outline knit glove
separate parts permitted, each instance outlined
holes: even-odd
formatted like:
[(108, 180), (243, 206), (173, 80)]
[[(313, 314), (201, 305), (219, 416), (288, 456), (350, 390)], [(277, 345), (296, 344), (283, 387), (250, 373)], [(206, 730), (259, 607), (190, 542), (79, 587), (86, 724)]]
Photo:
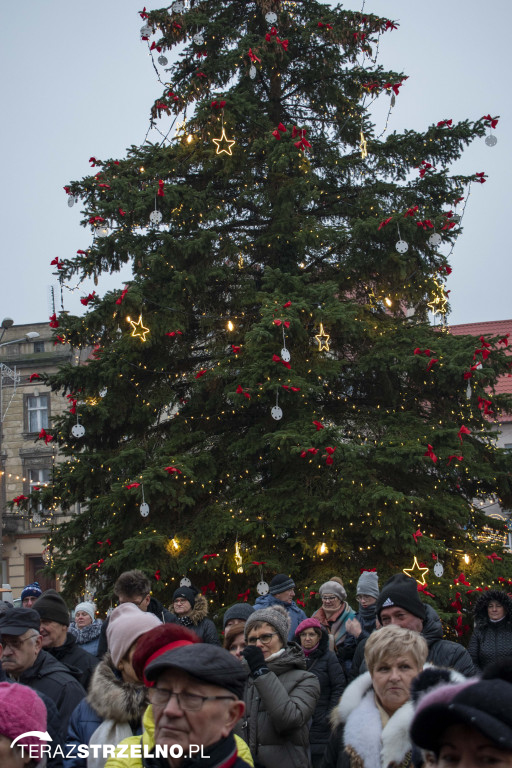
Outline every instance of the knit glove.
[(266, 667), (264, 656), (261, 648), (254, 646), (246, 646), (242, 652), (242, 654), (246, 660), (250, 670), (250, 674), (254, 677), (264, 674), (269, 671), (267, 665)]

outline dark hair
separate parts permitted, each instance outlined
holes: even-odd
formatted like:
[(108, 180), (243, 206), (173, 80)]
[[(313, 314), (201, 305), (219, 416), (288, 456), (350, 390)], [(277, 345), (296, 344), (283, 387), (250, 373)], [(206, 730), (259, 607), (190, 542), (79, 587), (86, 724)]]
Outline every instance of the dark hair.
[(241, 620), (237, 620), (235, 624), (230, 625), (225, 631), (223, 643), (224, 648), (229, 651), (231, 646), (238, 635), (244, 635), (245, 622)]
[(196, 633), (177, 623), (168, 623), (157, 627), (141, 635), (137, 642), (136, 648), (132, 660), (132, 666), (139, 680), (144, 680), (143, 672), (148, 660), (155, 652), (171, 643), (183, 640), (195, 643), (201, 643), (202, 641)]
[(139, 570), (133, 570), (122, 573), (118, 578), (114, 586), (114, 593), (116, 597), (125, 596), (130, 598), (138, 596), (145, 596), (150, 593), (151, 587), (149, 579)]

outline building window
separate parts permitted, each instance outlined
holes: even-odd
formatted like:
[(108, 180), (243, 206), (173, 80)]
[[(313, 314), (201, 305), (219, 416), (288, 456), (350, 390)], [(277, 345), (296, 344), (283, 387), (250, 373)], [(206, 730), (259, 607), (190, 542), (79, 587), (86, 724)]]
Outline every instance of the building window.
[(25, 556), (25, 583), (28, 584), (38, 581), (41, 588), (44, 592), (48, 589), (55, 589), (56, 585), (55, 578), (49, 574), (44, 573), (45, 563), (42, 556), (29, 556)]
[(34, 353), (43, 353), (45, 350), (45, 342), (39, 340), (34, 342)]
[(27, 416), (28, 432), (32, 433), (39, 432), (43, 429), (48, 427), (49, 419), (49, 399), (48, 395), (28, 395), (26, 398), (26, 406)]
[(32, 492), (36, 488), (42, 487), (49, 484), (51, 479), (51, 470), (48, 468), (44, 468), (40, 469), (29, 469), (28, 472), (29, 488), (29, 492)]

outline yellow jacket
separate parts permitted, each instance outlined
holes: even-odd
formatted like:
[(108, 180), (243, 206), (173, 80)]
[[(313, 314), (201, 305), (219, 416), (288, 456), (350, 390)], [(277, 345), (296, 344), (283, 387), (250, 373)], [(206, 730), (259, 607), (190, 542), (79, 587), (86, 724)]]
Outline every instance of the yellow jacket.
[[(154, 737), (155, 727), (152, 709), (150, 704), (143, 715), (143, 731), (142, 738), (140, 735), (129, 737), (121, 741), (119, 745), (127, 745), (131, 744), (138, 745), (142, 742), (143, 747), (147, 745), (149, 752), (154, 746)], [(142, 768), (142, 758), (122, 757), (109, 757), (104, 768)], [(253, 768), (254, 768), (254, 762), (248, 746), (245, 741), (238, 736), (234, 735), (237, 747), (238, 756)]]

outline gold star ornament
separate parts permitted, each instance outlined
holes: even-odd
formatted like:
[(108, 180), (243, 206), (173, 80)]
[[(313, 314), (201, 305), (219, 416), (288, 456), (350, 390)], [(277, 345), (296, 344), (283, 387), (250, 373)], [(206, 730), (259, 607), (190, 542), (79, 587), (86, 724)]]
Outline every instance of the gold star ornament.
[(435, 279), (434, 278), (434, 283), (438, 291), (437, 296), (434, 292), (432, 300), (426, 304), (433, 314), (439, 314), (443, 315), (446, 314), (447, 308), (447, 304), (448, 300), (442, 283)]
[[(425, 576), (430, 570), (426, 567), (421, 568), (415, 555), (413, 565), (411, 568), (407, 569), (404, 568), (403, 571), (406, 575), (416, 580), (420, 585), (426, 585)], [(415, 573), (420, 574), (415, 576)]]
[(319, 333), (315, 337), (319, 345), (318, 351), (330, 351), (329, 341), (330, 339), (330, 335), (326, 334), (324, 330), (323, 323), (321, 323)]
[(217, 139), (213, 139), (213, 142), (216, 146), (216, 154), (226, 153), (231, 156), (232, 152), (231, 147), (235, 144), (235, 140), (229, 140), (226, 135), (225, 129), (223, 126), (221, 137)]
[(139, 337), (144, 343), (146, 340), (146, 335), (150, 332), (149, 329), (144, 326), (142, 320), (142, 315), (140, 315), (138, 321), (136, 322), (127, 317), (127, 322), (132, 326), (132, 330), (131, 337)]

